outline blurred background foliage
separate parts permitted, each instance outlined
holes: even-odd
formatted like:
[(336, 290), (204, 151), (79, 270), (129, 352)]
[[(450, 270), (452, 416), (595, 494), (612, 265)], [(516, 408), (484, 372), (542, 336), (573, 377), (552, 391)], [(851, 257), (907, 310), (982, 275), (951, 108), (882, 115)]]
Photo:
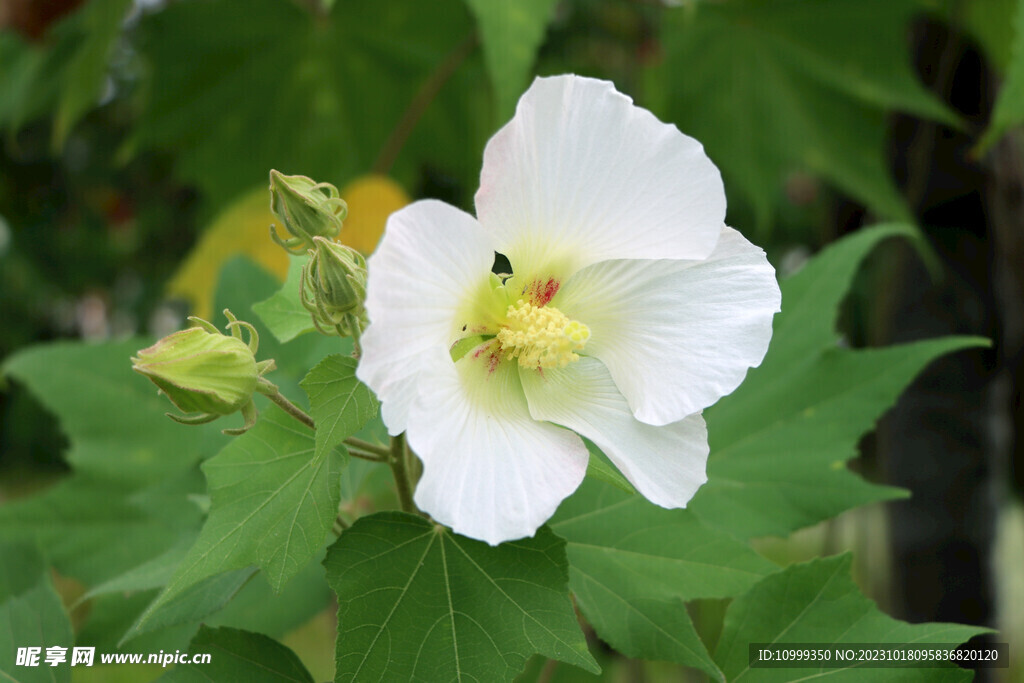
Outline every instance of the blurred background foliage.
[[(882, 219), (911, 220), (920, 226), (925, 257), (888, 242), (861, 275), (842, 320), (849, 345), (871, 346), (954, 333), (982, 334), (995, 340), (992, 349), (959, 352), (930, 366), (861, 448), (860, 468), (871, 479), (911, 488), (912, 500), (859, 511), (784, 541), (764, 540), (761, 551), (783, 562), (856, 546), (860, 580), (867, 593), (898, 618), (997, 624), (1019, 653), (1024, 644), (1020, 566), (1024, 559), (1024, 530), (1018, 501), (1024, 482), (1020, 410), (1021, 354), (1024, 343), (1024, 169), (1018, 125), (1024, 118), (1024, 3), (1020, 0), (421, 0), (52, 0), (0, 0), (0, 360), (29, 344), (60, 338), (109, 339), (136, 333), (165, 334), (180, 325), (187, 312), (209, 315), (221, 266), (242, 253), (282, 280), (289, 264), (265, 237), (270, 221), (267, 175), (271, 168), (335, 183), (351, 208), (342, 239), (370, 253), (389, 213), (415, 198), (438, 197), (471, 211), (483, 145), (512, 112), (517, 98), (535, 74), (573, 72), (612, 80), (639, 103), (703, 142), (725, 178), (730, 222), (763, 247), (784, 275), (835, 238)], [(52, 418), (16, 383), (0, 396), (0, 500), (22, 496), (61, 473), (65, 443)], [(607, 680), (675, 680), (669, 668), (609, 659)], [(331, 618), (313, 622), (287, 640), (300, 654), (316, 652)], [(560, 666), (556, 680), (585, 675)]]

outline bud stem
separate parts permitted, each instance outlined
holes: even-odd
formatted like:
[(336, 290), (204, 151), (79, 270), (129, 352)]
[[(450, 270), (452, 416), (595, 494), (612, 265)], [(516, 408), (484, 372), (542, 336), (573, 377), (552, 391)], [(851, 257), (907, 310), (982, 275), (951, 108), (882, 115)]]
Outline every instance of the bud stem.
[(371, 462), (380, 463), (384, 463), (388, 461), (388, 458), (377, 455), (356, 449), (350, 446), (346, 449), (350, 456), (365, 460)]
[(389, 448), (381, 446), (352, 437), (345, 439), (345, 444), (350, 447), (362, 451), (367, 454), (375, 456), (382, 462), (386, 461), (391, 452)]
[(391, 452), (389, 462), (395, 481), (401, 508), (404, 512), (415, 513), (419, 512), (413, 500), (412, 491), (406, 469), (405, 452), (405, 434), (400, 435), (391, 437)]
[(409, 446), (407, 440), (404, 444), (404, 457), (406, 470), (408, 479), (412, 488), (415, 489), (422, 474), (422, 463)]
[(291, 416), (311, 429), (315, 430), (315, 423), (312, 417), (282, 395), (275, 385), (273, 391), (261, 392), (268, 396), (269, 399)]
[(350, 527), (350, 525), (342, 519), (340, 515), (338, 515), (335, 520), (332, 527), (332, 531), (335, 536), (340, 536), (344, 531)]
[(362, 353), (360, 339), (360, 327), (358, 317), (350, 313), (345, 316), (349, 334), (353, 341), (353, 357), (357, 359), (361, 358)]
[[(315, 422), (312, 417), (281, 394), (277, 386), (265, 381), (261, 386), (261, 392), (288, 414), (309, 428), (315, 430)], [(388, 462), (392, 454), (392, 450), (354, 437), (348, 437), (344, 442), (349, 450), (349, 455), (373, 462)]]

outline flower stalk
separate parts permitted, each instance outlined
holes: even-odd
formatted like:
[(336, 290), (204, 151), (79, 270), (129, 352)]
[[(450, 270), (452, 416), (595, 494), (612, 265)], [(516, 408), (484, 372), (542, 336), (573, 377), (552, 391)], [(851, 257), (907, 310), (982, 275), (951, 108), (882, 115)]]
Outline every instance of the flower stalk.
[(404, 433), (391, 438), (391, 449), (389, 462), (395, 481), (397, 492), (402, 511), (417, 514), (418, 510), (413, 500), (412, 491), (407, 467), (406, 454), (407, 450)]
[[(316, 430), (315, 421), (311, 416), (284, 396), (275, 385), (264, 380), (260, 385), (260, 391), (289, 415), (310, 429)], [(373, 462), (388, 462), (391, 455), (391, 450), (351, 436), (344, 441), (350, 455), (356, 457)]]
[(289, 415), (297, 420), (309, 428), (315, 430), (315, 423), (312, 417), (281, 394), (277, 387), (267, 382), (268, 385), (263, 392), (268, 398)]

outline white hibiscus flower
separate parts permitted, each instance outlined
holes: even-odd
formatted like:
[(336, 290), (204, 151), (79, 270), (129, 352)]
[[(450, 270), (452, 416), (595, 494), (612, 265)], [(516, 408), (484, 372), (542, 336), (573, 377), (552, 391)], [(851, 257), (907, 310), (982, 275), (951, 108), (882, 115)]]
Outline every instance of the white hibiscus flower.
[[(644, 497), (665, 508), (683, 507), (706, 480), (707, 433), (700, 411), (735, 389), (766, 352), (781, 293), (763, 251), (723, 224), (726, 204), (720, 174), (697, 142), (638, 107), (607, 82), (573, 76), (538, 78), (519, 101), (514, 118), (486, 144), (476, 218), (440, 201), (418, 201), (390, 216), (380, 247), (369, 260), (367, 308), (370, 318), (357, 375), (377, 393), (390, 434), (404, 433), (425, 467), (414, 496), (417, 506), (456, 532), (494, 544), (531, 535), (582, 482), (589, 457), (580, 435), (594, 441)], [(512, 277), (491, 274), (496, 252), (508, 257)]]

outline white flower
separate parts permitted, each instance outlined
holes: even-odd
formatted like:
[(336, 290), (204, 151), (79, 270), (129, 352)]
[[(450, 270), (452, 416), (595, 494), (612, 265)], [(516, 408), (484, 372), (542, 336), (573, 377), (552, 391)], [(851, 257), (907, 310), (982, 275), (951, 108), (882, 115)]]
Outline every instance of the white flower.
[[(425, 467), (414, 497), (417, 506), (457, 532), (493, 544), (531, 535), (582, 482), (589, 454), (579, 434), (592, 440), (647, 499), (666, 508), (683, 507), (706, 480), (707, 433), (700, 411), (739, 386), (748, 368), (760, 364), (771, 336), (771, 321), (780, 304), (780, 291), (763, 252), (723, 223), (726, 203), (720, 175), (697, 142), (638, 107), (607, 82), (573, 76), (537, 79), (519, 101), (514, 118), (487, 143), (476, 201), (477, 219), (440, 201), (418, 201), (390, 216), (380, 247), (369, 260), (367, 307), (370, 321), (357, 374), (382, 400), (384, 420), (392, 436), (403, 432)], [(496, 251), (509, 259), (513, 273), (506, 281), (491, 273)]]

